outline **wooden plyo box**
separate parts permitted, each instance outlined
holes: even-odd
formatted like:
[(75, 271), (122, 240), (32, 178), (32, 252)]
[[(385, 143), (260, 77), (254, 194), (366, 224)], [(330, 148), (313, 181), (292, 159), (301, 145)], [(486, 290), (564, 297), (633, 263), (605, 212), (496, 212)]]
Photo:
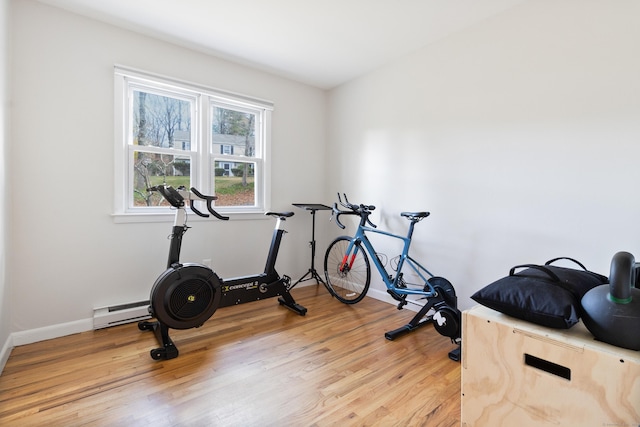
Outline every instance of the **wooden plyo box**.
[(463, 313), (462, 376), (461, 419), (463, 427), (526, 427), (531, 426), (640, 427), (640, 351), (629, 350), (596, 341), (581, 322), (568, 330), (551, 329), (507, 316), (482, 306), (477, 306)]

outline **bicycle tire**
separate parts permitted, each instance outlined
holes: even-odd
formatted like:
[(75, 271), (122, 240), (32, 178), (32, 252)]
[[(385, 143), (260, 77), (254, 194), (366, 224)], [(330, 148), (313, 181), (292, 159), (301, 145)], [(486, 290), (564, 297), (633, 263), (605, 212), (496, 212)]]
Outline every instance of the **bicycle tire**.
[(358, 241), (355, 246), (355, 257), (350, 267), (347, 271), (341, 271), (341, 266), (347, 250), (352, 238), (345, 236), (340, 236), (333, 241), (329, 246), (325, 254), (324, 265), (327, 288), (332, 295), (341, 302), (347, 304), (354, 304), (362, 300), (366, 295), (370, 285), (371, 273), (370, 264), (367, 255)]

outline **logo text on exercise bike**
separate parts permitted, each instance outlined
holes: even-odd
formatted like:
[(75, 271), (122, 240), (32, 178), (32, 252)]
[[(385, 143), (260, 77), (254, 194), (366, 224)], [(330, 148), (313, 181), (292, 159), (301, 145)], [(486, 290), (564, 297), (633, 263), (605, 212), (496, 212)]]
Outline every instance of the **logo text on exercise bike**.
[(223, 286), (223, 292), (226, 292), (239, 289), (244, 289), (248, 290), (255, 289), (258, 287), (258, 281), (253, 281), (255, 282), (251, 282), (242, 284), (226, 286)]

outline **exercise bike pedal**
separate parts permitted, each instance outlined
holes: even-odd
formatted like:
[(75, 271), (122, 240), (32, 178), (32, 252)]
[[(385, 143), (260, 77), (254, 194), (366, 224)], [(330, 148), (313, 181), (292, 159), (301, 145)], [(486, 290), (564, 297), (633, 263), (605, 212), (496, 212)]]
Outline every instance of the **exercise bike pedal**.
[(275, 282), (271, 283), (267, 286), (277, 285), (281, 285), (280, 295), (281, 295), (278, 299), (279, 304), (284, 306), (290, 309), (296, 313), (302, 316), (306, 315), (307, 309), (303, 306), (296, 303), (294, 299), (291, 295), (289, 291), (289, 287), (291, 280), (289, 276), (283, 275), (280, 279)]

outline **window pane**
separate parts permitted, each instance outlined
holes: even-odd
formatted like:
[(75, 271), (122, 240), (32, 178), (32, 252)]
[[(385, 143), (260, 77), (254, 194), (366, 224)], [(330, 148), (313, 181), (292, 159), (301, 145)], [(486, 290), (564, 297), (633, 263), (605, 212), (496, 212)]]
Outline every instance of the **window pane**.
[(191, 103), (185, 100), (134, 90), (133, 94), (132, 129), (132, 140), (134, 145), (149, 146), (187, 150), (191, 150)]
[(254, 206), (256, 203), (255, 199), (254, 180), (255, 171), (256, 167), (255, 163), (243, 162), (237, 162), (215, 161), (215, 178), (214, 182), (215, 190), (215, 194), (218, 198), (215, 203), (216, 206)]
[(220, 107), (216, 106), (212, 106), (212, 153), (215, 155), (219, 154), (251, 157), (255, 157), (255, 128), (256, 118), (255, 114)]
[[(180, 82), (174, 79), (166, 79), (140, 71), (115, 66), (115, 79), (117, 142), (115, 164), (117, 186), (114, 196), (116, 214), (166, 213), (169, 209), (153, 209), (162, 203), (145, 189), (163, 183), (174, 186), (196, 187), (204, 193), (220, 195), (220, 199), (216, 204), (222, 213), (254, 214), (264, 212), (269, 205), (270, 163), (263, 157), (269, 150), (272, 103), (242, 95), (238, 97), (208, 87)], [(146, 218), (142, 214), (133, 221)]]
[(168, 205), (166, 202), (162, 203), (164, 199), (155, 192), (150, 193), (145, 190), (150, 187), (161, 184), (167, 184), (176, 188), (182, 186), (190, 189), (191, 161), (190, 156), (182, 156), (134, 151), (133, 155), (134, 165), (133, 190), (133, 206), (137, 207), (148, 206), (163, 206)]

